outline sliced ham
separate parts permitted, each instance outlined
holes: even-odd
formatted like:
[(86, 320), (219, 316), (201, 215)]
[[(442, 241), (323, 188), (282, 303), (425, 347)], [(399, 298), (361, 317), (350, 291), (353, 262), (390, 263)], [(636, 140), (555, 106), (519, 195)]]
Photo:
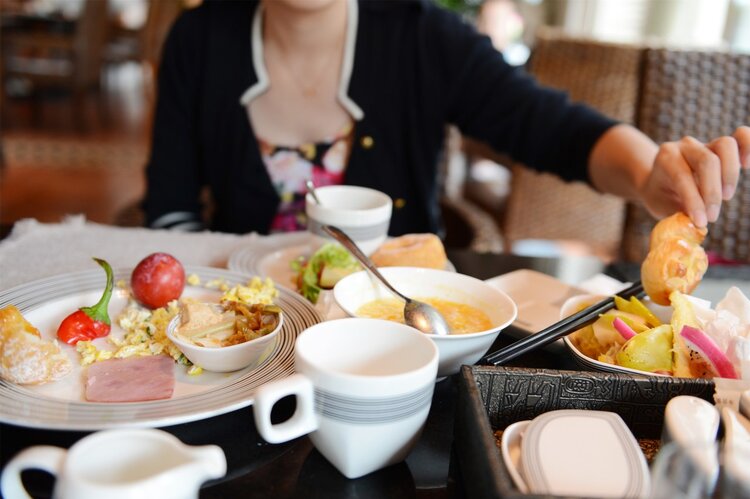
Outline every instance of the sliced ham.
[(87, 370), (85, 398), (91, 402), (136, 402), (154, 400), (167, 399), (172, 396), (175, 383), (173, 358), (163, 355), (134, 357), (124, 359), (111, 359), (92, 364)]

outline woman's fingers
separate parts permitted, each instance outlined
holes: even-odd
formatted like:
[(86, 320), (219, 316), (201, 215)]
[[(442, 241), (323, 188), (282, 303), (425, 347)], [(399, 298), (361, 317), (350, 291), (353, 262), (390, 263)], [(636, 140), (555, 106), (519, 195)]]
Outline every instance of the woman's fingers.
[(750, 127), (742, 126), (737, 128), (732, 136), (719, 137), (706, 145), (691, 137), (686, 137), (676, 142), (668, 142), (662, 144), (656, 157), (648, 191), (648, 204), (656, 213), (671, 204), (668, 198), (674, 195), (682, 210), (686, 212), (697, 226), (704, 227), (710, 222), (715, 222), (718, 218), (723, 200), (728, 200), (734, 195), (739, 181), (741, 169), (750, 169)]
[(715, 153), (720, 161), (722, 189), (722, 196), (723, 200), (729, 200), (735, 192), (740, 173), (740, 152), (738, 147), (738, 143), (734, 138), (725, 136), (716, 139), (708, 144), (708, 148)]
[(742, 169), (750, 169), (750, 126), (741, 126), (736, 129), (733, 136), (737, 143), (739, 148), (739, 155)]
[[(703, 207), (707, 221), (714, 222), (718, 217), (720, 211), (722, 199), (722, 165), (719, 157), (708, 147), (691, 137), (685, 137), (679, 141), (678, 146), (683, 157), (692, 173), (691, 178), (679, 180), (695, 185), (697, 181), (697, 188), (702, 198)], [(706, 225), (699, 223), (704, 220), (696, 213), (699, 219), (694, 218), (694, 222), (701, 226)], [(695, 210), (699, 208), (694, 206)]]
[(691, 146), (683, 146), (682, 141), (664, 143), (659, 148), (655, 162), (655, 170), (661, 169), (664, 175), (660, 175), (660, 181), (663, 185), (661, 190), (672, 190), (676, 195), (682, 208), (698, 227), (705, 227), (707, 223), (706, 207), (696, 181), (694, 170), (685, 154), (685, 149), (690, 148), (692, 156), (698, 156), (698, 152), (693, 150)]

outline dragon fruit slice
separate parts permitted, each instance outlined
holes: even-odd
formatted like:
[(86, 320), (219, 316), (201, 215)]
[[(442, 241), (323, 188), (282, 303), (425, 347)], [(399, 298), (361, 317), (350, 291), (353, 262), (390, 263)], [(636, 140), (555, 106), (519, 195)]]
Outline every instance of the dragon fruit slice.
[(685, 325), (680, 332), (683, 342), (684, 347), (688, 350), (689, 361), (689, 365), (692, 376), (698, 378), (711, 378), (716, 376), (724, 378), (738, 379), (737, 374), (731, 362), (716, 344), (712, 338), (699, 329), (691, 326)]

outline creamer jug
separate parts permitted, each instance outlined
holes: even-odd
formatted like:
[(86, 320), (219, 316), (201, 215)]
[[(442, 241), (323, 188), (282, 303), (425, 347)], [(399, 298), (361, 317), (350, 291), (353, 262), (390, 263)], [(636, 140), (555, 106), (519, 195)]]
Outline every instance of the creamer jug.
[(40, 469), (57, 476), (52, 497), (62, 499), (74, 498), (81, 499), (107, 498), (112, 499), (155, 497), (166, 499), (178, 499), (197, 498), (201, 484), (207, 480), (222, 477), (226, 472), (226, 460), (223, 451), (216, 445), (192, 446), (183, 444), (178, 438), (164, 431), (153, 429), (118, 429), (98, 432), (87, 436), (77, 442), (68, 450), (51, 446), (36, 446), (25, 449), (15, 456), (4, 469), (0, 483), (3, 497), (13, 499), (29, 497), (20, 480), (21, 472), (27, 469)]

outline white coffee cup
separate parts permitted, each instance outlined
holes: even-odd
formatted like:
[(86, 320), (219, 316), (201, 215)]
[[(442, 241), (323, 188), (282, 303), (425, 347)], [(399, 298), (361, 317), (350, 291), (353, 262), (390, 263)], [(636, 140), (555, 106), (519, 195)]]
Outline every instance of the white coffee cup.
[[(434, 343), (426, 336), (414, 329), (398, 323), (375, 319), (348, 318), (324, 322), (308, 328), (295, 341), (295, 368), (298, 374), (261, 386), (256, 393), (254, 401), (254, 417), (259, 433), (270, 443), (287, 441), (308, 433), (316, 448), (347, 478), (356, 478), (403, 460), (416, 442), (429, 413), (438, 365), (438, 350)], [(288, 395), (297, 395), (295, 414), (287, 421), (273, 425), (270, 419), (271, 410), (277, 401)]]
[(178, 499), (197, 498), (200, 486), (206, 480), (222, 477), (226, 472), (226, 460), (222, 449), (216, 445), (188, 446), (169, 433), (154, 429), (117, 429), (93, 433), (76, 442), (69, 450), (52, 446), (36, 446), (25, 449), (11, 459), (3, 471), (0, 486), (4, 498), (13, 499), (29, 497), (20, 479), (21, 472), (28, 469), (40, 469), (57, 476), (53, 496), (57, 498), (96, 499), (102, 498), (113, 499), (140, 497), (158, 497), (162, 499)]
[(321, 187), (314, 189), (321, 204), (318, 204), (309, 192), (306, 196), (306, 213), (308, 220), (308, 230), (312, 233), (325, 239), (332, 239), (329, 235), (323, 231), (322, 225), (333, 225), (345, 232), (368, 255), (375, 251), (386, 239), (392, 213), (392, 200), (387, 194), (373, 189), (357, 186), (337, 185)]

